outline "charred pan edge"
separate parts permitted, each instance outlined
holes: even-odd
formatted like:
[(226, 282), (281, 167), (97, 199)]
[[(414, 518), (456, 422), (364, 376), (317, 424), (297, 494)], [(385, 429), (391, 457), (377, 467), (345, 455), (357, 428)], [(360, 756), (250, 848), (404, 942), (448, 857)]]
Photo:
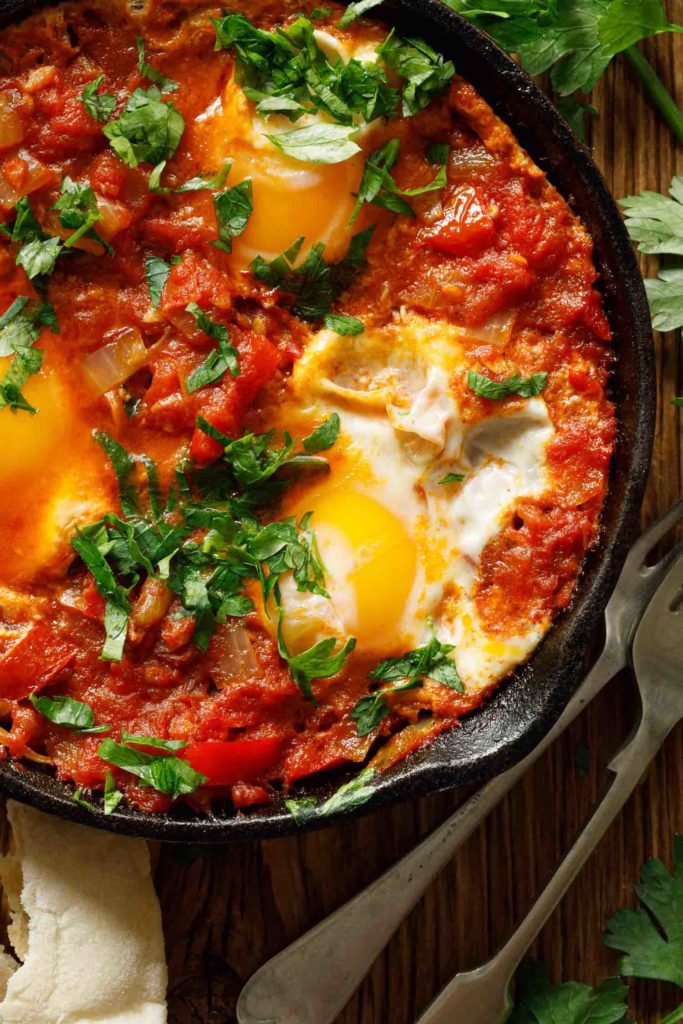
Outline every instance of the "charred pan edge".
[[(406, 34), (419, 34), (450, 59), (515, 133), (516, 137), (584, 222), (594, 241), (596, 260), (617, 356), (610, 390), (619, 418), (617, 444), (610, 468), (609, 491), (603, 511), (600, 541), (586, 560), (571, 609), (560, 616), (527, 665), (510, 677), (484, 707), (378, 778), (376, 796), (360, 810), (343, 812), (303, 827), (323, 827), (350, 816), (434, 792), (488, 780), (525, 756), (555, 722), (581, 677), (588, 636), (598, 624), (636, 530), (649, 467), (655, 424), (654, 354), (648, 305), (638, 264), (620, 214), (595, 163), (544, 94), (494, 42), (438, 0), (389, 0), (377, 14)], [(136, 836), (172, 842), (217, 843), (283, 836), (300, 830), (282, 804), (228, 817), (199, 818), (182, 808), (166, 815), (148, 815), (130, 808), (106, 816), (97, 808), (91, 813), (72, 802), (72, 790), (49, 775), (6, 760), (0, 763), (0, 789), (10, 797), (66, 818)], [(23, 17), (41, 4), (27, 0), (0, 0), (0, 26)], [(296, 794), (326, 798), (338, 781), (303, 788)]]

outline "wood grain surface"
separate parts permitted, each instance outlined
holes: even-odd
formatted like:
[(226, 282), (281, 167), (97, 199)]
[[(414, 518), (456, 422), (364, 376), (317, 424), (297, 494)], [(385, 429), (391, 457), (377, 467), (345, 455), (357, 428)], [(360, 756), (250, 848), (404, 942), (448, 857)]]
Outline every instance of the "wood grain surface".
[[(163, 909), (170, 975), (170, 1024), (230, 1024), (238, 992), (251, 973), (265, 960), (378, 875), (459, 804), (465, 794), (453, 793), (425, 799), (314, 834), (256, 844), (234, 845), (210, 852), (162, 848), (155, 877)], [(456, 969), (473, 966), (494, 951), (548, 875), (586, 817), (605, 776), (605, 766), (629, 730), (636, 712), (631, 681), (627, 673), (615, 680), (473, 836), (397, 934), (339, 1020), (339, 1024), (409, 1024)], [(683, 830), (683, 730), (678, 729), (542, 934), (532, 953), (548, 963), (554, 981), (574, 979), (594, 984), (615, 972), (616, 956), (599, 941), (607, 918), (616, 907), (635, 904), (632, 888), (644, 859), (653, 855), (669, 858), (673, 832)], [(683, 173), (683, 151), (643, 94), (630, 68), (621, 57), (612, 65), (592, 98), (600, 113), (590, 129), (594, 156), (617, 198), (647, 188), (666, 192), (673, 173)], [(644, 523), (649, 522), (682, 494), (681, 415), (669, 402), (683, 391), (679, 340), (670, 335), (656, 338), (660, 408), (650, 484), (644, 508)], [(681, 1000), (671, 988), (650, 983), (631, 987), (631, 1010), (638, 1024), (655, 1024)], [(663, 37), (645, 48), (659, 73), (683, 105), (683, 39)], [(670, 16), (683, 22), (683, 0), (671, 0)], [(588, 772), (579, 768), (588, 751)], [(311, 964), (311, 971), (325, 970), (325, 964)]]

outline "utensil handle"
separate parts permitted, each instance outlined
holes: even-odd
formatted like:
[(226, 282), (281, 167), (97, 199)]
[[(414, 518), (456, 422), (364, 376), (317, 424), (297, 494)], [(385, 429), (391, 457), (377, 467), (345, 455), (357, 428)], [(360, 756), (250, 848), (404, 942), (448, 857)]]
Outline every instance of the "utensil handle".
[(457, 975), (427, 1008), (416, 1024), (451, 1024), (455, 1021), (465, 1021), (469, 1024), (498, 1024), (511, 1007), (510, 984), (515, 971), (540, 931), (638, 784), (645, 770), (660, 748), (673, 723), (661, 723), (643, 718), (638, 729), (622, 748), (613, 764), (617, 773), (588, 822), (546, 886), (512, 936), (492, 959), (478, 969)]
[(623, 653), (611, 645), (606, 647), (554, 726), (525, 759), (482, 787), (445, 822), (373, 883), (260, 968), (246, 984), (237, 1003), (238, 1024), (260, 1024), (271, 1021), (281, 1024), (332, 1024), (402, 921), (413, 908), (433, 880), (453, 858), (455, 852), (524, 773), (567, 727), (624, 663)]

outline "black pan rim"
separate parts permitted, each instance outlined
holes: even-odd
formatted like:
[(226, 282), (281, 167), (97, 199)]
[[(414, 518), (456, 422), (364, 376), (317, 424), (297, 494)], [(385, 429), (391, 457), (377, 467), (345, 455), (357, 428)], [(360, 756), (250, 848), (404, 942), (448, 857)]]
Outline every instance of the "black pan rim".
[[(283, 804), (225, 817), (199, 817), (182, 808), (166, 814), (149, 815), (129, 807), (106, 816), (97, 804), (91, 812), (73, 801), (71, 788), (50, 775), (9, 760), (0, 761), (0, 788), (7, 796), (70, 820), (144, 838), (172, 842), (213, 843), (274, 838), (328, 825), (396, 803), (464, 785), (481, 784), (523, 758), (553, 725), (580, 679), (587, 638), (599, 623), (637, 527), (654, 437), (656, 397), (653, 344), (648, 305), (638, 264), (617, 206), (593, 160), (542, 91), (490, 38), (438, 0), (389, 0), (372, 14), (412, 34), (418, 33), (448, 57), (510, 127), (525, 148), (588, 226), (596, 245), (596, 258), (617, 349), (622, 348), (613, 382), (620, 430), (603, 515), (602, 537), (597, 549), (588, 556), (571, 608), (558, 619), (529, 662), (505, 682), (482, 709), (375, 780), (377, 793), (369, 803), (298, 826)], [(30, 0), (0, 0), (0, 24), (7, 25), (41, 6)], [(329, 780), (299, 788), (295, 795), (327, 796), (338, 785)]]

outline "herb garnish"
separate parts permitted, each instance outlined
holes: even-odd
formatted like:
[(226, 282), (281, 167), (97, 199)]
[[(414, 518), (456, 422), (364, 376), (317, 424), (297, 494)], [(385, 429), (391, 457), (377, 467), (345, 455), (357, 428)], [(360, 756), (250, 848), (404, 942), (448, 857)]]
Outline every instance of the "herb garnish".
[(142, 75), (157, 86), (162, 94), (166, 94), (175, 91), (179, 88), (179, 83), (169, 78), (157, 69), (149, 65), (145, 59), (145, 46), (143, 37), (136, 37), (135, 43), (138, 53), (138, 67), (141, 74)]
[(362, 15), (381, 4), (384, 0), (356, 0), (348, 5), (338, 24), (340, 28), (345, 28), (355, 20)]
[(37, 411), (23, 396), (22, 389), (30, 377), (40, 370), (45, 352), (33, 347), (45, 326), (49, 326), (55, 334), (58, 329), (55, 311), (51, 304), (45, 301), (38, 303), (31, 301), (25, 296), (18, 296), (0, 318), (0, 357), (12, 357), (11, 363), (0, 380), (0, 409), (7, 408), (13, 411), (23, 410), (33, 414)]
[(216, 247), (228, 253), (232, 251), (232, 240), (243, 233), (253, 210), (253, 203), (252, 180), (248, 178), (238, 184), (219, 193), (214, 196), (214, 205), (216, 216), (219, 236), (218, 240), (212, 243)]
[(103, 795), (103, 807), (105, 816), (114, 812), (123, 799), (124, 795), (117, 787), (111, 771), (107, 771), (105, 775), (105, 781)]
[(181, 257), (177, 256), (173, 257), (169, 263), (162, 258), (157, 256), (150, 256), (145, 259), (145, 269), (146, 277), (150, 294), (150, 298), (153, 308), (157, 308), (160, 302), (162, 293), (172, 266), (180, 262)]
[(66, 727), (83, 734), (93, 734), (107, 732), (112, 727), (108, 725), (95, 725), (93, 709), (89, 705), (67, 696), (57, 696), (53, 697), (31, 693), (29, 697), (29, 701), (37, 711), (52, 722)]
[(470, 370), (467, 376), (468, 387), (478, 396), (492, 400), (499, 400), (515, 395), (526, 398), (534, 397), (543, 391), (547, 383), (547, 372), (537, 372), (527, 378), (523, 378), (516, 374), (502, 381), (496, 381), (484, 374)]
[(465, 474), (453, 472), (446, 475), (438, 481), (440, 485), (445, 485), (455, 483), (461, 483), (465, 478)]
[(148, 183), (150, 191), (160, 194), (180, 194), (203, 190), (214, 190), (224, 187), (232, 165), (230, 161), (226, 161), (221, 169), (213, 175), (197, 175), (176, 188), (165, 187), (160, 185), (160, 179), (167, 162), (165, 159), (155, 166), (149, 178)]
[(343, 314), (326, 314), (323, 319), (325, 327), (342, 336), (353, 336), (361, 334), (365, 330), (363, 321), (355, 317)]
[(386, 659), (378, 664), (369, 675), (370, 680), (393, 684), (389, 687), (361, 698), (350, 713), (356, 722), (358, 735), (368, 735), (391, 711), (385, 698), (390, 695), (421, 686), (425, 678), (433, 679), (460, 693), (464, 693), (464, 688), (454, 661), (449, 655), (454, 649), (454, 645), (441, 643), (437, 638), (429, 622), (432, 635), (427, 644), (402, 656)]
[(113, 254), (113, 248), (95, 231), (94, 226), (101, 218), (101, 213), (98, 209), (95, 193), (89, 185), (76, 182), (67, 175), (62, 182), (60, 196), (52, 207), (59, 212), (60, 223), (65, 227), (74, 231), (64, 243), (65, 248), (70, 248), (79, 240), (84, 237), (89, 237), (101, 245), (108, 253)]
[(151, 787), (175, 800), (180, 796), (192, 794), (197, 788), (207, 782), (207, 777), (194, 770), (188, 762), (173, 753), (166, 753), (159, 755), (148, 754), (137, 749), (133, 744), (143, 744), (147, 746), (157, 746), (168, 741), (154, 741), (144, 737), (131, 737), (120, 744), (111, 739), (105, 739), (98, 748), (97, 755), (110, 764), (138, 777), (142, 786)]
[(178, 147), (185, 125), (183, 117), (171, 102), (163, 102), (161, 91), (155, 86), (151, 86), (146, 90), (139, 88), (134, 91), (119, 117), (109, 121), (104, 127), (103, 131), (115, 153), (128, 167), (136, 168), (141, 162), (156, 165), (172, 157)]
[(375, 793), (377, 789), (369, 784), (376, 774), (376, 769), (368, 765), (348, 782), (344, 784), (328, 799), (318, 806), (315, 797), (293, 798), (285, 800), (285, 805), (294, 818), (297, 824), (303, 824), (313, 818), (326, 817), (334, 813), (360, 806), (368, 801)]
[(81, 100), (88, 114), (95, 120), (102, 124), (106, 123), (112, 115), (116, 106), (116, 97), (112, 94), (97, 92), (105, 79), (103, 74), (86, 85), (81, 94)]
[(259, 256), (250, 264), (250, 268), (256, 277), (271, 287), (277, 287), (284, 292), (292, 294), (296, 299), (291, 311), (306, 321), (314, 322), (323, 318), (331, 312), (332, 304), (351, 283), (365, 263), (367, 249), (375, 227), (360, 232), (352, 237), (345, 257), (336, 263), (328, 264), (323, 259), (324, 243), (318, 243), (312, 247), (304, 262), (298, 268), (294, 266), (304, 240), (303, 235), (282, 255), (269, 262)]
[(414, 115), (427, 106), (432, 99), (444, 92), (456, 72), (452, 61), (446, 61), (423, 40), (416, 38), (401, 39), (392, 32), (377, 50), (378, 54), (388, 67), (396, 71), (403, 80), (402, 99), (402, 111), (405, 116)]
[(594, 989), (587, 985), (571, 982), (556, 986), (551, 985), (546, 969), (540, 964), (530, 963), (523, 966), (517, 974), (517, 1005), (509, 1019), (509, 1024), (555, 1024), (560, 1021), (564, 1024), (586, 1024), (590, 1021), (598, 1024), (626, 1024), (626, 1002), (627, 988), (618, 978), (609, 978)]
[(192, 302), (186, 307), (186, 311), (190, 312), (194, 318), (198, 328), (217, 342), (217, 348), (210, 353), (202, 364), (197, 367), (188, 376), (185, 383), (188, 393), (193, 393), (201, 388), (219, 381), (228, 370), (234, 378), (239, 375), (238, 352), (230, 342), (230, 335), (227, 327), (211, 320), (207, 315), (196, 303)]
[(310, 455), (319, 453), (321, 451), (329, 449), (335, 443), (338, 438), (340, 430), (340, 418), (337, 413), (333, 413), (308, 436), (303, 441), (303, 447), (305, 452)]
[(446, 159), (442, 160), (436, 176), (430, 184), (406, 190), (399, 189), (391, 174), (391, 170), (398, 160), (400, 149), (400, 140), (394, 137), (367, 157), (365, 167), (351, 221), (354, 222), (363, 204), (368, 203), (411, 217), (416, 216), (407, 198), (442, 189), (447, 184), (446, 171)]

